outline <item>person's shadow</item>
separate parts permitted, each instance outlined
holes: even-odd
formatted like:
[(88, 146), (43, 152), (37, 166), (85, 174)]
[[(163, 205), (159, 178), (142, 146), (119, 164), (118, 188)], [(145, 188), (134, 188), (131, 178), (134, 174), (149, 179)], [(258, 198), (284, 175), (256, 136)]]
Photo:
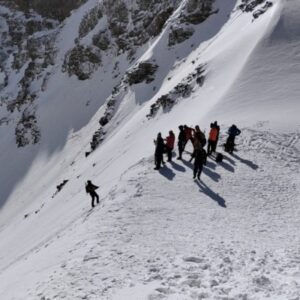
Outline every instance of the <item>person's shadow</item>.
[[(221, 177), (219, 174), (213, 171), (206, 167), (206, 165), (204, 165), (203, 168), (202, 172), (213, 180), (213, 181), (218, 182)], [(183, 164), (187, 166), (188, 167), (193, 170), (194, 168), (194, 166), (192, 162), (188, 161), (182, 160)]]
[(169, 168), (165, 165), (159, 169), (159, 173), (163, 176), (167, 178), (168, 180), (172, 181), (176, 175), (173, 171), (173, 170)]
[(234, 166), (236, 165), (235, 161), (226, 155), (223, 154), (223, 161), (226, 160), (231, 164)]
[(232, 156), (233, 157), (242, 163), (253, 169), (253, 170), (257, 170), (259, 166), (252, 162), (252, 161), (244, 159), (233, 153)]
[(218, 203), (218, 205), (224, 208), (226, 208), (226, 206), (225, 199), (221, 197), (221, 196), (210, 189), (204, 182), (200, 181), (196, 181), (196, 182), (200, 189), (200, 192), (202, 192)]
[(215, 170), (217, 165), (216, 164), (215, 162), (208, 160), (207, 159), (206, 166), (209, 168)]
[(227, 163), (223, 160), (223, 161), (218, 164), (221, 166), (226, 170), (230, 172), (234, 173), (234, 167), (231, 165)]
[(182, 166), (178, 164), (174, 161), (172, 160), (170, 163), (172, 166), (174, 170), (181, 172), (186, 172), (186, 169)]
[(221, 175), (211, 170), (204, 165), (203, 168), (202, 172), (209, 177), (214, 181), (217, 182), (221, 179)]

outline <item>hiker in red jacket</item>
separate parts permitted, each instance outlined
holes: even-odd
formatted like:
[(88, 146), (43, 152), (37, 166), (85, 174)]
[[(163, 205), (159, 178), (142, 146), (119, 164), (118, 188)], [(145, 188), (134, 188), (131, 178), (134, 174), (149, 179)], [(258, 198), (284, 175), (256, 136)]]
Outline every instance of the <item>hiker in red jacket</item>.
[[(217, 122), (216, 120), (213, 124), (216, 128), (218, 132), (217, 137), (216, 143), (215, 146), (217, 147), (218, 142), (219, 138), (220, 131), (220, 127)], [(216, 149), (215, 149), (212, 151), (216, 151)]]
[(170, 131), (169, 132), (169, 136), (166, 137), (165, 141), (166, 141), (165, 145), (168, 158), (168, 160), (166, 161), (171, 162), (172, 160), (172, 151), (174, 147), (175, 141), (175, 136), (172, 130)]

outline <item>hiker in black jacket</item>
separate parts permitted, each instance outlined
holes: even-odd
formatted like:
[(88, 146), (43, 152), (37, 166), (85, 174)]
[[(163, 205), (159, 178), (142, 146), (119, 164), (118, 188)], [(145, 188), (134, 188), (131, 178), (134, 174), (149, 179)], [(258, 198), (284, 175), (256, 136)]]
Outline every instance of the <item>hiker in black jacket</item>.
[(93, 184), (92, 183), (90, 180), (88, 180), (85, 187), (87, 193), (91, 195), (92, 200), (91, 204), (93, 208), (95, 206), (94, 203), (95, 197), (98, 205), (99, 202), (99, 195), (94, 191), (99, 188), (99, 187)]
[(154, 144), (156, 145), (155, 152), (155, 170), (159, 170), (161, 166), (161, 163), (165, 163), (163, 161), (163, 156), (165, 145), (164, 146), (164, 141), (161, 135), (161, 133), (158, 133), (157, 138), (158, 139), (154, 140)]
[(184, 150), (186, 142), (186, 136), (184, 131), (184, 127), (181, 125), (180, 124), (179, 129), (180, 131), (178, 137), (178, 146), (179, 156), (176, 158), (180, 160), (182, 159), (182, 154)]
[(231, 155), (235, 149), (234, 150), (235, 142), (235, 137), (241, 134), (240, 128), (239, 130), (235, 124), (233, 124), (228, 130), (228, 137), (226, 142), (224, 146), (226, 152), (229, 152)]
[(207, 155), (206, 151), (202, 148), (203, 149), (195, 149), (194, 153), (193, 154), (195, 159), (194, 164), (194, 169), (193, 178), (195, 179), (197, 175), (198, 180), (200, 180), (200, 176), (202, 172), (203, 166), (206, 162)]

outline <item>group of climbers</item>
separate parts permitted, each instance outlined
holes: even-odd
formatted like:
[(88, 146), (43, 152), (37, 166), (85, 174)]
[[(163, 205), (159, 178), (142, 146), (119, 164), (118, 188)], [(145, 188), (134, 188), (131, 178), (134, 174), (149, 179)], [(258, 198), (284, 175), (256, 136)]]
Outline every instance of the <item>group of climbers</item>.
[[(203, 167), (206, 164), (207, 156), (215, 154), (219, 138), (220, 128), (216, 120), (215, 122), (210, 124), (210, 131), (208, 137), (208, 144), (204, 132), (201, 131), (199, 126), (197, 125), (193, 128), (183, 125), (179, 125), (178, 146), (178, 160), (182, 160), (182, 155), (188, 142), (191, 141), (193, 148), (193, 152), (191, 155), (190, 162), (194, 161), (193, 178), (200, 180)], [(164, 153), (166, 153), (168, 162), (172, 162), (172, 154), (175, 144), (175, 134), (171, 129), (168, 136), (163, 140), (161, 133), (158, 133), (156, 140), (154, 140), (155, 148), (155, 170), (159, 170), (162, 164), (165, 164), (163, 157)], [(226, 142), (224, 145), (225, 152), (234, 153), (235, 137), (239, 135), (241, 132), (234, 124), (227, 130), (228, 137)], [(99, 202), (99, 196), (95, 191), (100, 187), (94, 185), (89, 179), (86, 184), (86, 192), (90, 195), (92, 200), (91, 205), (95, 207), (95, 199), (98, 204)], [(204, 148), (207, 142), (207, 152)]]
[[(199, 126), (197, 125), (193, 128), (183, 125), (179, 125), (178, 146), (178, 160), (182, 160), (182, 155), (188, 142), (191, 141), (193, 148), (193, 152), (191, 156), (190, 163), (194, 158), (194, 167), (193, 178), (200, 178), (203, 166), (206, 162), (207, 156), (212, 155), (216, 152), (217, 145), (219, 139), (220, 127), (216, 121), (210, 124), (210, 130), (208, 138), (207, 151), (204, 148), (206, 144), (206, 139), (205, 134), (201, 131)], [(155, 170), (159, 170), (162, 164), (166, 164), (163, 159), (163, 154), (167, 152), (168, 162), (172, 162), (172, 153), (175, 143), (175, 136), (173, 131), (169, 131), (169, 134), (164, 140), (159, 132), (155, 141), (154, 139), (155, 147)], [(228, 137), (224, 146), (225, 152), (233, 153), (234, 147), (235, 137), (242, 132), (233, 124), (228, 131)]]

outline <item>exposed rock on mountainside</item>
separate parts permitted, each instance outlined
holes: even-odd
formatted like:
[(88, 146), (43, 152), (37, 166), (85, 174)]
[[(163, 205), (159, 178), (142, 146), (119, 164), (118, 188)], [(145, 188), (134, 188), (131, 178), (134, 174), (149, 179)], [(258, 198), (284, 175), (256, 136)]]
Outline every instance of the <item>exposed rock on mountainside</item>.
[(94, 47), (88, 47), (90, 46), (85, 47), (81, 45), (78, 45), (67, 53), (65, 59), (64, 63), (61, 70), (68, 72), (69, 76), (76, 75), (79, 80), (84, 80), (89, 79), (91, 75), (99, 66), (101, 62), (101, 55), (98, 49)]
[[(54, 64), (55, 53), (55, 49), (54, 45), (57, 32), (57, 22), (49, 19), (44, 19), (37, 15), (29, 12), (25, 15), (12, 9), (8, 10), (0, 10), (0, 40), (2, 48), (0, 68), (4, 78), (0, 84), (3, 88), (0, 99), (0, 101), (10, 113), (17, 111), (16, 118), (19, 118), (15, 131), (18, 148), (38, 141), (40, 135), (35, 116), (34, 107), (32, 104), (35, 100), (41, 88), (39, 82), (43, 82), (45, 86), (47, 70), (48, 67)], [(9, 86), (10, 82), (18, 79), (18, 85), (13, 87)]]
[(23, 111), (21, 118), (18, 123), (15, 132), (16, 138), (16, 142), (18, 147), (23, 147), (29, 144), (37, 144), (40, 138), (40, 132), (37, 123), (36, 117), (34, 111), (30, 111), (30, 109), (27, 109)]
[(80, 24), (79, 29), (79, 38), (81, 38), (87, 35), (90, 31), (94, 29), (98, 22), (102, 17), (103, 16), (102, 13), (100, 6), (101, 5), (97, 5), (86, 14), (83, 18)]
[(194, 86), (197, 84), (201, 87), (204, 83), (205, 77), (204, 73), (205, 71), (205, 65), (201, 65), (196, 68), (196, 70), (188, 76), (172, 90), (167, 94), (163, 95), (157, 99), (155, 103), (151, 105), (150, 111), (151, 112), (147, 115), (148, 119), (155, 117), (155, 116), (161, 107), (163, 112), (167, 112), (171, 110), (174, 105), (181, 99), (189, 97), (193, 91)]
[(31, 9), (34, 10), (43, 17), (56, 19), (61, 21), (70, 15), (70, 11), (77, 8), (88, 0), (63, 0), (65, 1), (57, 0), (29, 0), (31, 1), (23, 0), (0, 0), (0, 5), (5, 5), (11, 7), (16, 7), (25, 12), (28, 13)]
[(181, 43), (188, 39), (189, 38), (194, 34), (194, 29), (191, 27), (181, 28), (183, 27), (178, 27), (173, 26), (171, 29), (169, 36), (169, 40), (168, 44), (169, 46), (173, 46), (179, 43)]
[(158, 68), (158, 66), (149, 62), (142, 62), (135, 68), (127, 73), (127, 81), (129, 85), (137, 84), (142, 82), (149, 83), (154, 80), (153, 76)]
[(251, 12), (253, 16), (255, 19), (266, 12), (269, 8), (273, 6), (273, 5), (272, 1), (262, 0), (242, 0), (242, 4), (239, 7), (241, 10), (248, 13)]
[(183, 12), (181, 13), (180, 20), (182, 22), (194, 24), (194, 25), (199, 24), (206, 20), (210, 15), (218, 12), (218, 10), (213, 10), (213, 6), (212, 5), (214, 1), (214, 0), (199, 1), (197, 0), (188, 0), (185, 8)]

